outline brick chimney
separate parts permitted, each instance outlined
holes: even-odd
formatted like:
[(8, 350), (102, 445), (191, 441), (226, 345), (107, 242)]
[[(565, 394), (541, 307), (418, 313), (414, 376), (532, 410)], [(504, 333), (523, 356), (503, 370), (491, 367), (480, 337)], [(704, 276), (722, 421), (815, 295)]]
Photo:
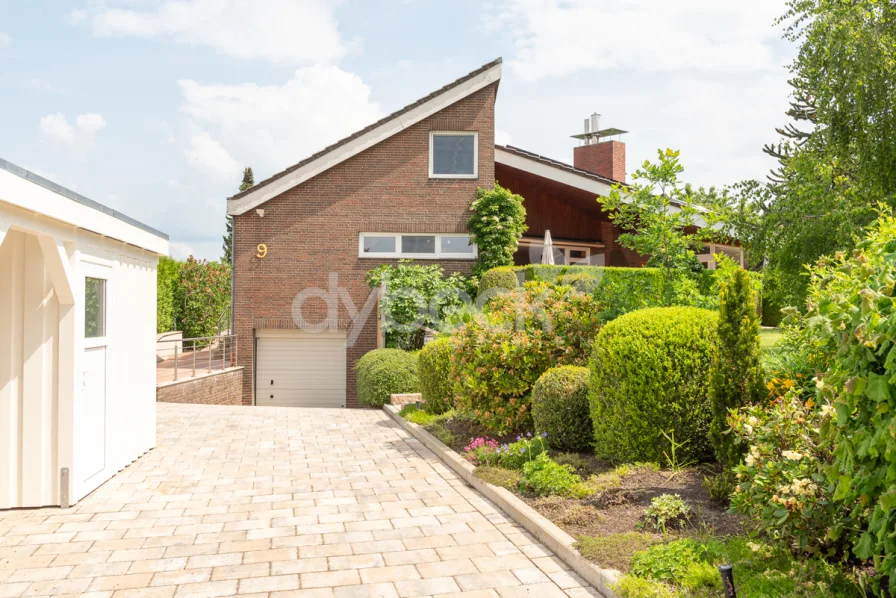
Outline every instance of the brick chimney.
[(626, 182), (626, 164), (625, 143), (614, 140), (603, 141), (602, 138), (621, 135), (628, 131), (613, 128), (600, 130), (600, 115), (595, 113), (589, 119), (585, 119), (584, 133), (572, 136), (581, 140), (584, 144), (574, 148), (574, 166), (579, 168), (619, 182)]

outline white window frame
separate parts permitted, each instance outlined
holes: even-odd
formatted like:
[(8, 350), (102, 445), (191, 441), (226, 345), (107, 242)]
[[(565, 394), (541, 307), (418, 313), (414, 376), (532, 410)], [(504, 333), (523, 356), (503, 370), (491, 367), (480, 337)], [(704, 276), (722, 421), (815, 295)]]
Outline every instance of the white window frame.
[[(440, 179), (478, 179), (478, 174), (479, 149), (478, 140), (478, 132), (474, 131), (430, 131), (429, 146), (429, 178)], [(473, 174), (434, 174), (434, 138), (438, 135), (472, 135), (474, 139), (474, 149)]]
[[(574, 266), (579, 265), (590, 265), (592, 254), (592, 246), (561, 242), (554, 242), (552, 245), (554, 249), (562, 252), (564, 256), (565, 264)], [(585, 258), (577, 260), (577, 263), (570, 263), (570, 250), (584, 250), (586, 254)], [(521, 240), (518, 247), (543, 247), (543, 242), (539, 242), (532, 240)]]
[[(449, 253), (441, 251), (441, 242), (443, 238), (468, 238), (472, 235), (464, 233), (394, 233), (372, 232), (361, 232), (359, 236), (359, 258), (374, 259), (400, 259), (408, 258), (426, 260), (475, 260), (478, 256), (478, 248), (473, 244), (473, 253)], [(412, 253), (403, 253), (402, 248), (402, 238), (410, 236), (435, 237), (435, 252), (430, 254)], [(366, 236), (379, 237), (395, 237), (396, 252), (382, 253), (364, 253), (364, 240)]]

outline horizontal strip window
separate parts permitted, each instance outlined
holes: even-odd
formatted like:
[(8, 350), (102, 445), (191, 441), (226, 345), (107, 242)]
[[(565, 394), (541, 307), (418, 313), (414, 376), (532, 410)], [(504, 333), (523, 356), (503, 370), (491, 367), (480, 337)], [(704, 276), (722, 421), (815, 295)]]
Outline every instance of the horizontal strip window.
[(470, 236), (466, 234), (391, 233), (390, 233), (361, 233), (359, 237), (359, 258), (403, 258), (426, 259), (475, 259), (478, 254), (475, 244), (471, 243)]

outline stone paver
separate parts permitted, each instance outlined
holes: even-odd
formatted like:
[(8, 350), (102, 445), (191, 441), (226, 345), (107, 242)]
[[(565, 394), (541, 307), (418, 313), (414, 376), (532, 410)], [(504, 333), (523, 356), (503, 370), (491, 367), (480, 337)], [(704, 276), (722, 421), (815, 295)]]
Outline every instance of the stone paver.
[(379, 411), (200, 406), (158, 403), (158, 446), (69, 510), (47, 509), (0, 512), (0, 597), (79, 595), (111, 597), (211, 597), (216, 596), (338, 598), (460, 596), (469, 598), (530, 596), (539, 598), (599, 596), (548, 550), (457, 477), (430, 452)]

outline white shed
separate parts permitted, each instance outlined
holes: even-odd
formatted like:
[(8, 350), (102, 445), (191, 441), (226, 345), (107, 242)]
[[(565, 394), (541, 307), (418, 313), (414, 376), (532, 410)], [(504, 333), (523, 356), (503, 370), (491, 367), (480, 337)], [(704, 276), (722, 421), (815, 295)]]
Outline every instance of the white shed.
[(0, 509), (73, 504), (156, 444), (155, 388), (156, 274), (159, 255), (168, 255), (168, 236), (108, 208), (0, 159)]

